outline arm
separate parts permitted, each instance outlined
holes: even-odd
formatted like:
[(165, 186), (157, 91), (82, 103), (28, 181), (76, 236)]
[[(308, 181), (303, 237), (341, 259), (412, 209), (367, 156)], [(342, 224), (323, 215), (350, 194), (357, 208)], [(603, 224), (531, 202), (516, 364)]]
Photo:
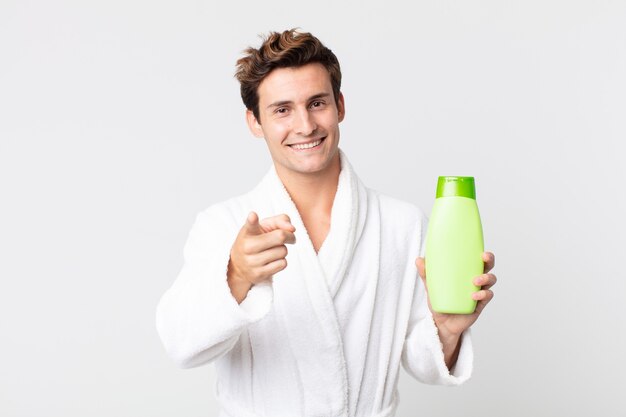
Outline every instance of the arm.
[[(415, 304), (409, 325), (410, 332), (406, 342), (403, 354), (403, 363), (408, 371), (419, 380), (427, 383), (449, 385), (459, 385), (471, 376), (473, 355), (470, 334), (470, 327), (478, 318), (487, 304), (493, 297), (493, 293), (490, 289), (496, 282), (496, 276), (488, 273), (493, 267), (495, 263), (495, 256), (490, 253), (483, 253), (483, 259), (485, 263), (485, 273), (475, 278), (474, 283), (483, 288), (472, 295), (478, 302), (475, 312), (470, 315), (464, 315), (444, 314), (432, 312), (428, 298), (425, 281), (424, 258), (418, 258), (416, 262), (422, 278), (416, 284)], [(423, 358), (430, 356), (432, 363), (427, 363)]]
[(457, 361), (460, 350), (461, 342), (461, 335), (446, 335), (439, 331), (438, 334), (440, 340), (442, 344), (442, 349), (444, 356), (444, 361), (448, 370), (453, 369)]
[(424, 383), (440, 385), (459, 385), (471, 377), (473, 365), (473, 350), (471, 340), (471, 334), (469, 329), (461, 334), (456, 341), (446, 339), (440, 332), (436, 325), (429, 307), (424, 284), (416, 275), (416, 283), (414, 297), (407, 334), (402, 355), (402, 365), (413, 377)]
[(240, 334), (247, 325), (263, 317), (270, 310), (272, 298), (272, 288), (269, 282), (259, 284), (250, 289), (245, 300), (239, 304), (232, 295), (227, 280), (227, 274), (231, 247), (237, 236), (237, 228), (229, 214), (224, 209), (213, 207), (198, 215), (190, 233), (184, 249), (184, 264), (173, 285), (164, 294), (158, 304), (156, 314), (156, 327), (163, 344), (168, 354), (178, 366), (185, 368), (194, 367), (211, 361), (224, 354), (234, 346)]
[[(447, 314), (437, 313), (433, 311), (429, 300), (428, 305), (438, 330), (439, 338), (442, 343), (442, 347), (446, 364), (450, 370), (454, 366), (458, 355), (458, 345), (462, 333), (471, 327), (476, 321), (486, 306), (491, 300), (494, 294), (490, 288), (496, 283), (497, 279), (495, 275), (488, 272), (495, 266), (495, 257), (491, 252), (486, 252), (482, 254), (484, 265), (484, 269), (483, 274), (474, 278), (472, 283), (482, 288), (471, 296), (477, 301), (476, 309), (473, 314)], [(426, 283), (425, 260), (420, 257), (415, 261), (423, 284), (426, 288)]]
[[(421, 381), (430, 384), (457, 385), (462, 383), (470, 377), (473, 365), (473, 351), (469, 326), (462, 328), (449, 328), (436, 320), (442, 318), (431, 311), (424, 280), (420, 280), (415, 273), (415, 283), (413, 301), (402, 358), (402, 363), (404, 367), (412, 376)], [(426, 217), (421, 213), (421, 221), (418, 221), (412, 236), (417, 236), (419, 240), (417, 251), (423, 253), (425, 241), (427, 222)], [(419, 274), (424, 274), (422, 258), (418, 258), (416, 263)]]

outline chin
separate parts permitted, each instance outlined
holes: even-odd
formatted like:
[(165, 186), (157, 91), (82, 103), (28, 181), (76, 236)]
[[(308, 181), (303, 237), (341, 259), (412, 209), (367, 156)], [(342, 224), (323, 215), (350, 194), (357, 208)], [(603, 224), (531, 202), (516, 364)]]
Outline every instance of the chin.
[(299, 172), (307, 174), (312, 174), (322, 172), (329, 169), (331, 164), (330, 165), (330, 161), (326, 161), (328, 162), (317, 164), (312, 164), (304, 166), (299, 166), (297, 170)]

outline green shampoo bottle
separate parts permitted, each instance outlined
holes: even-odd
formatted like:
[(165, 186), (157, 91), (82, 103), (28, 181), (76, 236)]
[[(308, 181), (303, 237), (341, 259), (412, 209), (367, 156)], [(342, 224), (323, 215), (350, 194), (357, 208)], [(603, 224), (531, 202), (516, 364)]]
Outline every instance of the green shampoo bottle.
[(477, 303), (472, 298), (472, 293), (480, 289), (471, 282), (477, 276), (483, 274), (484, 268), (482, 257), (484, 246), (482, 226), (476, 199), (474, 177), (440, 176), (438, 180), (436, 196), (427, 230), (425, 256), (426, 278), (429, 298), (433, 310), (440, 313), (461, 314), (473, 314)]

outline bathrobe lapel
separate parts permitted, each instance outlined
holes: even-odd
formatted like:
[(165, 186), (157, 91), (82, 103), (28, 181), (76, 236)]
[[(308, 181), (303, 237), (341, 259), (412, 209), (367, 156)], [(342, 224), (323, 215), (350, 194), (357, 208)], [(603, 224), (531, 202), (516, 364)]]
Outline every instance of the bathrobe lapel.
[(253, 206), (258, 207), (261, 218), (284, 213), (288, 215), (296, 229), (296, 244), (288, 246), (287, 268), (273, 277), (274, 297), (274, 310), (284, 326), (290, 346), (296, 360), (299, 380), (302, 385), (304, 415), (343, 416), (348, 410), (348, 390), (347, 373), (341, 333), (333, 300), (334, 295), (344, 278), (365, 222), (367, 192), (354, 173), (342, 152), (340, 156), (342, 168), (331, 216), (331, 230), (317, 255), (295, 205), (272, 167), (263, 180), (252, 194)]
[(342, 168), (332, 209), (330, 231), (318, 254), (318, 259), (324, 271), (330, 294), (334, 298), (338, 289), (346, 275), (347, 269), (353, 258), (356, 246), (362, 234), (367, 214), (367, 196), (366, 189), (355, 174), (345, 155), (341, 151), (340, 156)]

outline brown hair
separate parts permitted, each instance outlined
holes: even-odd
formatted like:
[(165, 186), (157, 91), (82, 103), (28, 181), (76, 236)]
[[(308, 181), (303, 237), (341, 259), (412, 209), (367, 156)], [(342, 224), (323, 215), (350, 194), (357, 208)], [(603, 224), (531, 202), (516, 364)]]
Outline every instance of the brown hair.
[(335, 54), (310, 33), (301, 32), (297, 29), (290, 29), (281, 33), (271, 32), (264, 38), (261, 46), (257, 49), (250, 47), (244, 51), (245, 55), (237, 61), (237, 68), (235, 76), (240, 83), (241, 97), (247, 109), (252, 111), (259, 123), (259, 107), (258, 87), (264, 78), (275, 68), (298, 67), (311, 63), (320, 63), (326, 68), (330, 76), (335, 102), (338, 103), (341, 83), (341, 74), (339, 62)]

